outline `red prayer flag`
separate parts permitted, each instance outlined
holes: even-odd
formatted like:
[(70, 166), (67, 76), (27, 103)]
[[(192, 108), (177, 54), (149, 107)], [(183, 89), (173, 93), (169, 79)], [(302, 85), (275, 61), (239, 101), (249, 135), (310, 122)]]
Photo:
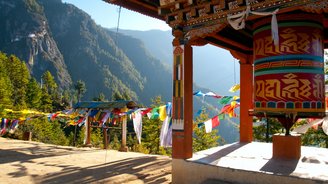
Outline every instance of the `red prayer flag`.
[(220, 122), (218, 116), (216, 116), (212, 118), (212, 128), (217, 127), (215, 126), (219, 126)]
[(152, 109), (153, 108), (148, 108), (145, 110), (141, 111), (142, 116), (147, 115), (147, 113), (149, 113)]

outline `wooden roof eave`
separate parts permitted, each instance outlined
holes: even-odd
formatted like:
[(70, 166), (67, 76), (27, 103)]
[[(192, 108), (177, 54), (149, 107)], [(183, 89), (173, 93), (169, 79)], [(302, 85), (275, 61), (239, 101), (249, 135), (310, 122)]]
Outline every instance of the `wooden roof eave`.
[(137, 12), (150, 17), (165, 21), (166, 20), (165, 16), (162, 16), (158, 14), (158, 7), (154, 6), (156, 5), (151, 5), (148, 3), (144, 1), (140, 0), (102, 0), (108, 3), (118, 5), (116, 6), (121, 6), (132, 11)]

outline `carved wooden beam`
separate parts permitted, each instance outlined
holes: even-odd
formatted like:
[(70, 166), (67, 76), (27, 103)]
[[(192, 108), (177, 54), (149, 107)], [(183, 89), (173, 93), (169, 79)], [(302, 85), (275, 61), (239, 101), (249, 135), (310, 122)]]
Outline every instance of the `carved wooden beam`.
[(211, 37), (213, 37), (224, 42), (229, 43), (229, 44), (237, 47), (246, 51), (251, 51), (254, 49), (249, 47), (248, 47), (240, 43), (227, 38), (219, 35), (220, 34), (212, 34)]
[(241, 65), (242, 64), (253, 64), (253, 55), (250, 55), (239, 52), (234, 50), (230, 50), (230, 52), (234, 58), (238, 59)]

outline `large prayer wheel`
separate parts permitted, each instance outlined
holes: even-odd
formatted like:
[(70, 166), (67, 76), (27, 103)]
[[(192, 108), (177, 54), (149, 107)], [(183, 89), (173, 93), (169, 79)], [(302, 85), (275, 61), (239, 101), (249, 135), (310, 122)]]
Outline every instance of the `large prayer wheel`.
[(266, 18), (259, 21), (254, 24), (254, 82), (254, 113), (258, 116), (279, 117), (277, 118), (292, 117), (292, 119), (302, 117), (323, 117), (325, 113), (324, 66), (324, 52), (323, 39), (324, 35), (323, 28), (323, 20), (321, 16), (316, 14), (285, 14), (277, 16), (279, 31), (279, 43), (275, 45), (272, 40), (271, 31), (271, 21)]

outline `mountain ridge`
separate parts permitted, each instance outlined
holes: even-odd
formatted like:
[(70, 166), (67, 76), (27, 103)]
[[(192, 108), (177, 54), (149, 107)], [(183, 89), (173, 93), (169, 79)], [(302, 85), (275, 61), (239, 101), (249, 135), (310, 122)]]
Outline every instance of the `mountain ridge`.
[[(48, 70), (52, 73), (62, 89), (68, 88), (72, 89), (73, 84), (79, 80), (85, 81), (87, 90), (82, 99), (83, 100), (89, 100), (103, 93), (108, 100), (116, 93), (124, 94), (140, 104), (148, 106), (152, 103), (151, 99), (159, 95), (162, 95), (162, 101), (167, 102), (172, 100), (172, 67), (166, 64), (162, 60), (164, 57), (157, 57), (152, 50), (149, 50), (149, 46), (141, 40), (125, 34), (113, 32), (101, 27), (94, 22), (89, 15), (72, 5), (67, 3), (62, 3), (61, 0), (30, 0), (18, 1), (0, 0), (0, 25), (4, 27), (0, 32), (0, 50), (10, 54), (15, 54), (26, 62), (32, 74), (35, 78), (39, 79), (43, 72)], [(204, 106), (212, 109), (212, 114), (217, 114), (218, 110), (203, 102), (201, 98), (194, 97), (194, 114)], [(168, 47), (172, 48), (171, 43), (164, 47), (160, 42), (153, 48), (160, 48), (170, 52), (163, 52), (172, 54)], [(15, 41), (17, 35), (25, 35), (25, 37)], [(42, 36), (38, 37), (38, 34), (42, 35), (44, 29), (47, 33)], [(195, 84), (194, 87), (198, 89), (204, 89)], [(25, 17), (21, 20), (16, 20), (16, 17)], [(217, 102), (211, 101), (212, 106)], [(32, 38), (36, 38), (32, 45)], [(34, 59), (31, 63), (31, 55)]]

